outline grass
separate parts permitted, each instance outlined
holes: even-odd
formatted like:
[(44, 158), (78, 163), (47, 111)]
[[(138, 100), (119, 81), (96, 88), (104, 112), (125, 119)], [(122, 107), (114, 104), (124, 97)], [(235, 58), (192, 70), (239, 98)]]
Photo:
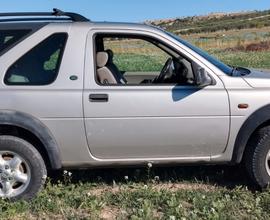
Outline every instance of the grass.
[(165, 63), (168, 58), (168, 57), (163, 58), (162, 54), (156, 54), (152, 55), (150, 54), (146, 55), (134, 54), (135, 53), (126, 54), (120, 53), (115, 56), (114, 62), (118, 67), (120, 70), (124, 70), (130, 72), (148, 72), (155, 71), (160, 72)]
[(237, 52), (214, 50), (216, 51), (210, 51), (211, 55), (212, 54), (222, 61), (227, 64), (238, 66), (256, 68), (266, 69), (270, 69), (270, 52), (268, 51), (253, 52), (249, 52), (237, 51)]
[[(229, 65), (245, 67), (264, 69), (270, 69), (270, 52), (268, 51), (244, 52), (246, 51), (230, 51), (214, 49), (207, 52), (216, 57), (223, 62)], [(116, 57), (115, 62), (119, 69), (130, 72), (160, 72), (166, 60), (162, 57), (154, 55), (155, 56), (150, 56), (134, 54), (118, 54)], [(135, 63), (137, 65), (131, 65)]]
[(246, 183), (246, 178), (243, 174), (239, 176), (239, 170), (234, 168), (214, 167), (174, 167), (172, 168), (118, 169), (111, 169), (91, 171), (76, 171), (70, 177), (66, 172), (60, 179), (49, 181), (45, 189), (31, 202), (22, 202), (11, 203), (4, 200), (0, 201), (0, 207), (1, 219), (34, 219), (38, 218), (55, 219), (270, 219), (270, 191), (260, 192), (250, 190), (245, 187)]

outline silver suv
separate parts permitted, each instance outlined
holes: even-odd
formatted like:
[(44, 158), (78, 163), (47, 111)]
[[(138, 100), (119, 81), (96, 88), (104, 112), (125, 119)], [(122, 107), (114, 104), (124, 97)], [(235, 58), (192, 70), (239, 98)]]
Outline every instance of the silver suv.
[(157, 28), (140, 24), (97, 22), (92, 22), (77, 13), (66, 13), (56, 9), (51, 13), (0, 13), (0, 77), (0, 197), (11, 198), (12, 200), (33, 198), (42, 187), (49, 169), (70, 169), (126, 165), (144, 165), (151, 163), (155, 165), (170, 164), (244, 164), (253, 182), (264, 189), (270, 183), (270, 73), (239, 67), (231, 67), (217, 60), (206, 53), (178, 37)]

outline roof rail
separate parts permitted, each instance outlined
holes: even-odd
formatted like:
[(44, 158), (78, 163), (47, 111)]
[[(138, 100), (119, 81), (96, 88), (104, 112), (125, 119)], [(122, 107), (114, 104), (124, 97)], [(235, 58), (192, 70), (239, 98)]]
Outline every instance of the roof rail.
[[(54, 8), (53, 11), (54, 12), (25, 12), (5, 13), (0, 13), (0, 17), (13, 17), (15, 18), (3, 19), (0, 18), (0, 22), (22, 21), (40, 21), (59, 20), (64, 20), (78, 22), (89, 22), (90, 20), (79, 14), (71, 12), (64, 12), (58, 9)], [(20, 17), (29, 17), (27, 18), (18, 18)]]

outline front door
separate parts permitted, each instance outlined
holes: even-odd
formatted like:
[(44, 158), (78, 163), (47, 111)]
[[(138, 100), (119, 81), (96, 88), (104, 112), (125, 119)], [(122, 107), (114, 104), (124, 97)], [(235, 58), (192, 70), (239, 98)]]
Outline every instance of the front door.
[[(195, 85), (196, 69), (198, 65), (188, 56), (184, 53), (168, 47), (168, 43), (149, 35), (129, 31), (109, 32), (103, 31), (94, 31), (89, 34), (88, 48), (89, 52), (86, 59), (86, 71), (84, 97), (84, 112), (87, 137), (90, 151), (93, 156), (99, 159), (135, 159), (197, 158), (220, 154), (225, 149), (228, 137), (229, 127), (229, 106), (227, 94), (220, 79), (212, 73), (216, 83), (203, 88)], [(91, 62), (97, 64), (92, 66)], [(112, 80), (112, 76), (117, 79)]]

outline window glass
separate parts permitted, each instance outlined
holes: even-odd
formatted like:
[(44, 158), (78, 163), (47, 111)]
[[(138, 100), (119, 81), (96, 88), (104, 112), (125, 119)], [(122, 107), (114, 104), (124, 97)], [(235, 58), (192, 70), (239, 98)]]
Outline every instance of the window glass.
[(20, 40), (29, 33), (32, 31), (30, 30), (0, 30), (0, 53), (9, 48)]
[(193, 75), (192, 64), (186, 59), (165, 46), (154, 40), (143, 38), (139, 36), (112, 36), (96, 36), (97, 60), (97, 79), (100, 84), (144, 85), (157, 84), (192, 84), (194, 79)]
[(10, 67), (6, 74), (5, 79), (5, 83), (9, 85), (46, 85), (52, 83), (56, 79), (59, 69), (66, 42), (67, 37), (67, 33), (58, 33), (52, 35), (40, 43), (24, 55)]
[(233, 68), (223, 63), (214, 57), (210, 55), (201, 49), (197, 47), (182, 39), (176, 35), (173, 34), (168, 32), (164, 32), (166, 33), (170, 36), (192, 50), (197, 53), (208, 61), (214, 65), (222, 71), (228, 75), (231, 75), (233, 70)]
[(162, 70), (163, 65), (169, 57), (169, 55), (151, 43), (147, 41), (141, 39), (123, 38), (104, 38), (104, 46), (105, 50), (111, 49), (114, 53), (114, 57), (113, 60), (118, 67), (121, 71), (136, 72), (158, 72)]

